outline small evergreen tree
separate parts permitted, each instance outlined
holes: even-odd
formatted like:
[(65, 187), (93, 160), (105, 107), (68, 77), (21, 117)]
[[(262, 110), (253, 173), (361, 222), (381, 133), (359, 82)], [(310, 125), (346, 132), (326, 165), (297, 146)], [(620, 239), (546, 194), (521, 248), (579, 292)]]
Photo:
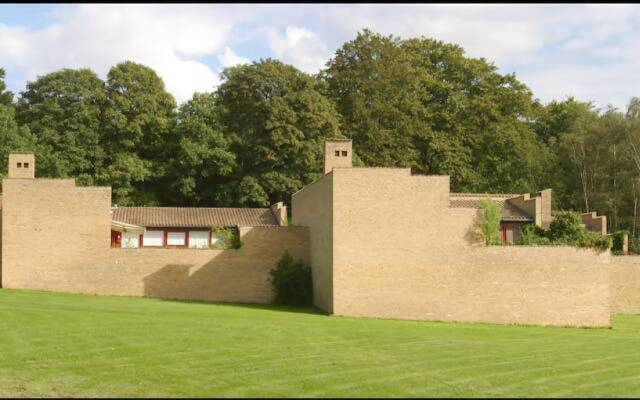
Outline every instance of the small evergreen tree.
[(305, 265), (301, 260), (295, 261), (289, 253), (285, 251), (276, 268), (271, 271), (273, 289), (275, 294), (274, 302), (277, 304), (294, 305), (302, 306), (311, 304), (313, 300), (313, 294), (311, 270), (309, 266)]

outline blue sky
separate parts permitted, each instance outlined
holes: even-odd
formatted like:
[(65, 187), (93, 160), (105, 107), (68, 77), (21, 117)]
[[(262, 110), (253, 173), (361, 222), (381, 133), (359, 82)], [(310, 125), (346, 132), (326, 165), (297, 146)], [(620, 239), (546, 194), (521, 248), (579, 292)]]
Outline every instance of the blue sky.
[(640, 95), (640, 5), (463, 5), (392, 5), (388, 4), (294, 5), (98, 5), (82, 4), (78, 5), (0, 5), (0, 65), (6, 69), (8, 86), (16, 93), (24, 90), (25, 83), (40, 75), (66, 67), (72, 68), (89, 67), (104, 78), (109, 68), (118, 62), (129, 59), (152, 66), (164, 80), (168, 90), (180, 101), (188, 100), (194, 91), (210, 91), (219, 83), (221, 68), (266, 57), (277, 58), (310, 73), (318, 71), (341, 44), (353, 38), (364, 27), (383, 34), (393, 34), (404, 38), (424, 36), (462, 45), (470, 56), (483, 57), (497, 65), (502, 73), (513, 73), (531, 88), (535, 96), (546, 102), (572, 95), (582, 100), (591, 100), (601, 108), (610, 104), (623, 109), (631, 97)]

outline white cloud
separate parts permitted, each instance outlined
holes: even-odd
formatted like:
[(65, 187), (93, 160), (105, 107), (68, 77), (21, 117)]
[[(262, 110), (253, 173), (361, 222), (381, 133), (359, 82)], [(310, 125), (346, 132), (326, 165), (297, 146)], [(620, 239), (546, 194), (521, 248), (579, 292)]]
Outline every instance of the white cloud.
[(249, 59), (239, 56), (235, 53), (227, 46), (225, 48), (223, 53), (218, 55), (218, 59), (223, 68), (229, 67), (237, 65), (246, 64), (251, 62)]
[(275, 29), (271, 29), (268, 33), (268, 41), (270, 48), (276, 57), (282, 61), (293, 65), (303, 71), (311, 73), (315, 73), (324, 66), (331, 53), (318, 35), (305, 28), (294, 26), (286, 26), (284, 35), (282, 35)]
[(218, 76), (205, 64), (199, 61), (198, 57), (219, 52), (228, 40), (232, 25), (231, 18), (213, 10), (184, 6), (116, 5), (82, 5), (58, 14), (56, 23), (39, 30), (34, 30), (22, 27), (9, 27), (0, 25), (0, 59), (23, 70), (28, 80), (35, 79), (37, 75), (47, 73), (65, 67), (89, 67), (104, 77), (110, 67), (124, 60), (131, 60), (145, 64), (156, 70), (163, 79), (168, 90), (180, 101), (188, 99), (194, 91), (211, 90), (218, 82)]
[(608, 102), (622, 107), (631, 96), (640, 95), (640, 84), (634, 78), (640, 68), (640, 8), (636, 5), (535, 5), (531, 4), (481, 5), (361, 5), (190, 5), (86, 5), (66, 7), (58, 13), (54, 23), (39, 29), (4, 26), (0, 15), (0, 62), (30, 79), (37, 75), (65, 67), (90, 67), (104, 77), (109, 67), (127, 58), (149, 65), (162, 76), (168, 89), (180, 100), (188, 99), (193, 91), (211, 90), (218, 82), (217, 65), (210, 66), (211, 60), (217, 60), (222, 67), (235, 65), (266, 56), (272, 56), (310, 73), (317, 72), (344, 42), (353, 39), (358, 31), (365, 28), (387, 35), (392, 34), (404, 38), (424, 36), (458, 44), (464, 47), (468, 55), (494, 61), (502, 72), (513, 72), (531, 88), (536, 96), (546, 101), (572, 93), (584, 100), (594, 100), (603, 108)]
[[(640, 61), (640, 47), (637, 43), (640, 36), (640, 7), (632, 5), (410, 5), (369, 5), (333, 6), (313, 9), (314, 35), (328, 48), (335, 49), (345, 41), (353, 39), (359, 30), (366, 28), (378, 33), (406, 38), (424, 36), (461, 45), (470, 56), (483, 57), (497, 65), (504, 72), (513, 72), (531, 88), (536, 96), (546, 101), (556, 98), (563, 98), (565, 93), (573, 94), (583, 100), (594, 100), (601, 108), (610, 103), (623, 108), (630, 97), (640, 95), (640, 82), (635, 81)], [(282, 58), (292, 51), (284, 49)], [(298, 54), (297, 63), (302, 63)]]

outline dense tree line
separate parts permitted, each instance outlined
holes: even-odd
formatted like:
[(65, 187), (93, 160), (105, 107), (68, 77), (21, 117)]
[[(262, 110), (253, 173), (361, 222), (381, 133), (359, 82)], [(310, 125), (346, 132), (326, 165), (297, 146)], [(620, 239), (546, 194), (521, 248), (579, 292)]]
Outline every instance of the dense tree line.
[(221, 84), (211, 93), (195, 93), (192, 99), (178, 106), (158, 75), (147, 66), (127, 61), (112, 67), (105, 82), (89, 69), (65, 69), (40, 76), (16, 96), (5, 89), (4, 71), (0, 69), (0, 157), (13, 150), (36, 150), (39, 177), (76, 177), (79, 184), (113, 186), (113, 203), (124, 205), (263, 206), (282, 200), (288, 202), (291, 194), (321, 175), (324, 138), (349, 136), (354, 142), (356, 165), (407, 167), (420, 174), (450, 174), (453, 191), (522, 193), (552, 187), (556, 208), (607, 213), (611, 230), (626, 228), (635, 232), (640, 195), (640, 99), (632, 98), (626, 110), (596, 109), (593, 104), (570, 98), (543, 104), (512, 74), (502, 74), (487, 60), (466, 57), (461, 47), (426, 38), (402, 40), (364, 30), (337, 50), (324, 69), (314, 77), (273, 59), (224, 69)]

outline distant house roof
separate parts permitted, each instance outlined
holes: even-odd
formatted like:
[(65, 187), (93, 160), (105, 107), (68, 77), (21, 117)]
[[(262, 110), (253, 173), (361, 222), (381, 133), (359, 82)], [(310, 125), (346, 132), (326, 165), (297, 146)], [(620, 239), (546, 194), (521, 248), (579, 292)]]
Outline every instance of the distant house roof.
[(480, 209), (480, 202), (482, 199), (489, 198), (497, 202), (500, 206), (502, 210), (502, 221), (509, 222), (529, 222), (533, 223), (534, 219), (508, 201), (511, 198), (520, 196), (516, 194), (490, 194), (468, 193), (450, 193), (450, 208), (471, 208)]
[(146, 227), (202, 227), (225, 226), (280, 226), (271, 208), (214, 208), (180, 207), (117, 207), (112, 210), (112, 220), (124, 223)]

